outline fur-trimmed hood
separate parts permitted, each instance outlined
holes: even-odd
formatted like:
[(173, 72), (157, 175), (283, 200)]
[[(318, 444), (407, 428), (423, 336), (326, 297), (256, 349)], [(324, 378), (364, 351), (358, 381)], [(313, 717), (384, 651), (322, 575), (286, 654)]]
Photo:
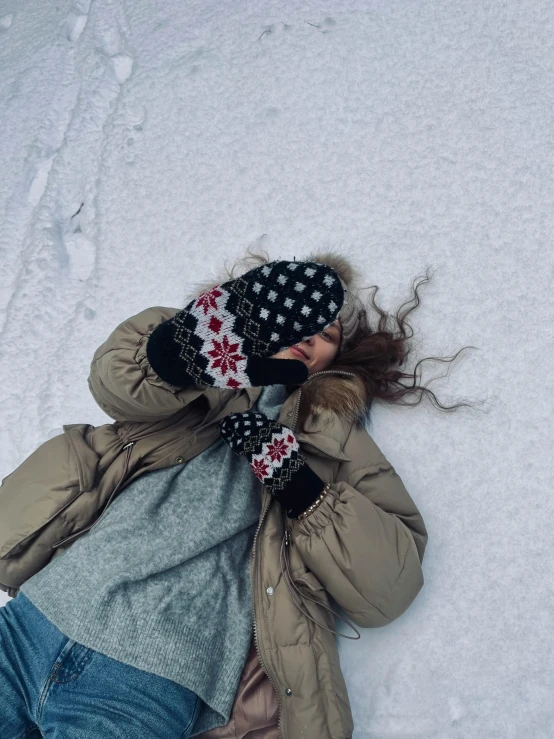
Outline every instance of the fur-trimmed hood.
[[(307, 407), (314, 420), (324, 411), (335, 413), (347, 423), (365, 423), (369, 414), (367, 389), (361, 376), (354, 367), (349, 366), (348, 371), (354, 373), (354, 377), (338, 374), (328, 374), (334, 369), (332, 365), (326, 370), (327, 374), (313, 374), (302, 386), (300, 413)], [(338, 274), (350, 291), (354, 293), (361, 275), (345, 256), (333, 251), (313, 251), (301, 261), (312, 261), (329, 266)], [(228, 277), (202, 283), (189, 295), (191, 299), (229, 279)], [(254, 267), (249, 267), (243, 274)]]

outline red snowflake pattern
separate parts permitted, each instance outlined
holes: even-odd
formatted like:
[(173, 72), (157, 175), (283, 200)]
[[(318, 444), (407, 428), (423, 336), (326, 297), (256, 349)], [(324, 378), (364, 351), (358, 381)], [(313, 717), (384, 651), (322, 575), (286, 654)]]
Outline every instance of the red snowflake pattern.
[(250, 465), (256, 477), (262, 482), (268, 475), (268, 463), (262, 459), (263, 460), (254, 460)]
[(295, 439), (289, 434), (286, 440), (284, 439), (277, 439), (272, 443), (268, 444), (268, 455), (273, 462), (275, 460), (280, 461), (282, 457), (286, 456), (289, 450), (290, 446)]
[(213, 340), (213, 346), (215, 347), (206, 353), (214, 358), (211, 368), (219, 368), (224, 376), (229, 372), (237, 373), (237, 361), (247, 359), (236, 352), (240, 343), (230, 344), (227, 336), (224, 334), (222, 341)]
[(222, 295), (222, 292), (217, 289), (218, 288), (214, 288), (207, 292), (200, 295), (196, 303), (195, 307), (201, 307), (204, 311), (204, 315), (206, 315), (211, 307), (217, 311), (217, 304), (216, 299)]

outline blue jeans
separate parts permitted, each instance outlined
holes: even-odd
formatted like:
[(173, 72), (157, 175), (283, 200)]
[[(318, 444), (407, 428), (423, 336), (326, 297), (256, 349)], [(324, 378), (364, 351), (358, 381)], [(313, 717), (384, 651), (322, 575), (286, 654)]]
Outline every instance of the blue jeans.
[(125, 664), (84, 646), (66, 637), (41, 613), (23, 593), (19, 594), (0, 609), (0, 731), (2, 739), (22, 739), (41, 736), (59, 739), (188, 739), (200, 712), (202, 701), (195, 693), (172, 681)]

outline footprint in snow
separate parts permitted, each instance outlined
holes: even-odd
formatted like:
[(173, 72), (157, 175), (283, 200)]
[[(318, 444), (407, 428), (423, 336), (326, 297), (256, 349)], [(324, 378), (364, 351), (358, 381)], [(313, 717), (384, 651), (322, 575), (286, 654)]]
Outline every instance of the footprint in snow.
[(141, 105), (126, 105), (124, 116), (125, 118), (125, 124), (121, 131), (122, 141), (120, 151), (125, 151), (125, 159), (126, 163), (131, 165), (135, 163), (135, 153), (133, 150), (137, 135), (143, 130), (143, 125), (146, 115), (145, 108)]
[(65, 28), (68, 40), (74, 42), (79, 39), (86, 25), (88, 18), (86, 14), (70, 13), (65, 20)]
[(133, 60), (130, 56), (123, 54), (118, 54), (111, 59), (116, 79), (121, 84), (125, 82), (131, 74), (133, 65)]
[(140, 105), (127, 105), (125, 109), (125, 119), (127, 124), (137, 129), (138, 125), (142, 127), (142, 125), (145, 119), (146, 112), (144, 106)]
[(71, 223), (70, 232), (64, 234), (63, 239), (64, 246), (67, 254), (69, 265), (69, 276), (79, 281), (86, 281), (90, 276), (96, 263), (96, 248), (94, 244), (83, 232), (83, 209), (84, 203), (82, 203), (78, 210), (71, 218)]
[(83, 282), (87, 280), (91, 275), (96, 263), (96, 247), (90, 240), (81, 233), (74, 233), (65, 235), (64, 243), (69, 261), (69, 276), (74, 279)]

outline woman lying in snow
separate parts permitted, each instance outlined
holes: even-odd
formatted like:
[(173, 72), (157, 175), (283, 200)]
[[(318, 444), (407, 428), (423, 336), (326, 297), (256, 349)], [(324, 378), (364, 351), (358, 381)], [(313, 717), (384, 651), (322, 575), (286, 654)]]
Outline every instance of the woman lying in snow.
[(115, 422), (103, 425), (73, 424), (45, 443), (4, 480), (0, 493), (0, 587), (15, 598), (0, 610), (0, 697), (4, 739), (17, 739), (34, 730), (61, 737), (166, 739), (349, 739), (355, 727), (335, 641), (333, 599), (357, 626), (371, 628), (387, 625), (406, 611), (423, 586), (422, 562), (428, 535), (421, 515), (396, 472), (364, 428), (373, 398), (396, 400), (419, 385), (390, 393), (391, 384), (408, 375), (391, 368), (406, 359), (404, 324), (400, 339), (388, 331), (383, 311), (377, 332), (371, 330), (354, 287), (354, 269), (345, 257), (327, 251), (300, 262), (274, 261), (256, 254), (260, 265), (239, 276), (203, 289), (184, 309), (149, 308), (121, 323), (94, 354), (88, 384), (97, 403)]

